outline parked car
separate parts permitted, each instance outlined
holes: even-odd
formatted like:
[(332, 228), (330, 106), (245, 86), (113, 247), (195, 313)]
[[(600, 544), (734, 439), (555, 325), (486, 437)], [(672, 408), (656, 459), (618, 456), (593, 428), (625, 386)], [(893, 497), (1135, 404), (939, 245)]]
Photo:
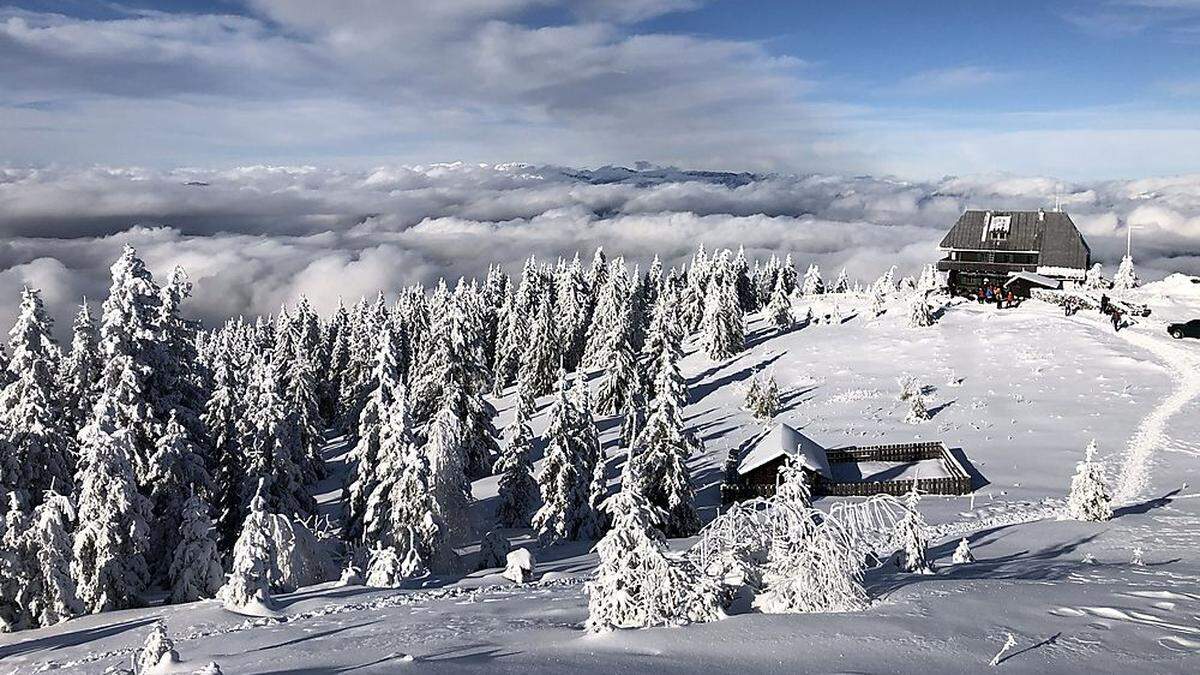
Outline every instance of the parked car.
[(1170, 324), (1167, 328), (1168, 335), (1176, 339), (1181, 339), (1185, 337), (1200, 338), (1200, 319), (1194, 319), (1186, 322)]

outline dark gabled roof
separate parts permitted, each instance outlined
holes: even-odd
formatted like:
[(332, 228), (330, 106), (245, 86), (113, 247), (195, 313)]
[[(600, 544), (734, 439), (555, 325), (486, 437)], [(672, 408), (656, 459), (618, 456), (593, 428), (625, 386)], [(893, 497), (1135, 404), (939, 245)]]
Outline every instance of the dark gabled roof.
[[(999, 251), (1036, 251), (1040, 253), (1039, 266), (1086, 269), (1090, 260), (1090, 250), (1080, 233), (1068, 215), (1062, 212), (1028, 211), (993, 211), (969, 210), (964, 212), (939, 245), (946, 249), (994, 250)], [(1008, 236), (1002, 240), (992, 240), (984, 234), (989, 217), (998, 216), (1011, 216)]]

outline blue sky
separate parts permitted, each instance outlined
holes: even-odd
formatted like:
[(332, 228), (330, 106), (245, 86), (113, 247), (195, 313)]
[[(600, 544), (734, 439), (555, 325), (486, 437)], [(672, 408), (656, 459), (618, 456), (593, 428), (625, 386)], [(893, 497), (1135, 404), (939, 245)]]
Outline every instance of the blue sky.
[(448, 0), (432, 10), (427, 2), (252, 0), (99, 3), (76, 0), (0, 2), (0, 164), (107, 164), (170, 167), (282, 162), (356, 167), (395, 163), (527, 161), (577, 165), (646, 161), (708, 168), (855, 173), (920, 178), (990, 172), (1085, 178), (1126, 178), (1191, 172), (1200, 153), (1200, 0), (817, 2), (770, 0)]

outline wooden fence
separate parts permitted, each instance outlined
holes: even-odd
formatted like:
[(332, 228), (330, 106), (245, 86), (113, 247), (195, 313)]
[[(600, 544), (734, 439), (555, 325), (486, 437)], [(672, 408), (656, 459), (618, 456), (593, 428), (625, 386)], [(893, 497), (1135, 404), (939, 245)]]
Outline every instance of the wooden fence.
[(931, 494), (961, 495), (971, 493), (971, 477), (943, 442), (923, 442), (919, 443), (893, 444), (859, 447), (855, 446), (826, 450), (829, 464), (872, 462), (902, 463), (937, 459), (949, 476), (881, 481), (835, 481), (818, 475), (814, 489), (815, 494), (833, 496), (866, 496), (885, 494), (899, 496), (909, 492), (915, 486), (918, 491)]

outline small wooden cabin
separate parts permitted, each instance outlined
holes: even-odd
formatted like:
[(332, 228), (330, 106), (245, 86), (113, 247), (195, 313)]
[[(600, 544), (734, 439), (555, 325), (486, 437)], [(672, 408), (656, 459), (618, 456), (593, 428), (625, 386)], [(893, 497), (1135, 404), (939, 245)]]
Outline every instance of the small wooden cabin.
[(779, 478), (779, 469), (791, 456), (805, 473), (814, 495), (843, 496), (867, 496), (884, 493), (900, 496), (915, 488), (924, 493), (960, 495), (972, 492), (972, 479), (965, 465), (940, 440), (867, 446), (849, 446), (826, 449), (789, 425), (780, 423), (754, 445), (737, 466), (736, 484), (723, 493), (727, 503), (757, 497), (769, 497), (775, 494)]
[(830, 481), (833, 477), (824, 448), (791, 426), (781, 423), (774, 428), (749, 451), (739, 464), (737, 470), (744, 492), (749, 496), (769, 497), (775, 493), (779, 470), (789, 456), (799, 461), (802, 469), (809, 474), (809, 485), (815, 485), (820, 477)]

